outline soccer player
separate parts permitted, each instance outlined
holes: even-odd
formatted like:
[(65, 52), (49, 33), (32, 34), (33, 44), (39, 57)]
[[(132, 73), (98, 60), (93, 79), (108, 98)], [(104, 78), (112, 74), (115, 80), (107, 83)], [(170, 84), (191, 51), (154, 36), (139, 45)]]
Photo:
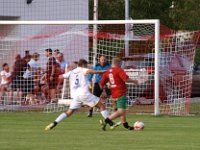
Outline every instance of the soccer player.
[(117, 111), (116, 111), (109, 116), (109, 117), (104, 120), (100, 120), (100, 124), (102, 125), (102, 129), (105, 130), (106, 130), (106, 124), (110, 124), (108, 125), (113, 126), (112, 124), (112, 120), (117, 119), (115, 118), (120, 117), (121, 121), (123, 124), (124, 128), (129, 129), (127, 130), (131, 130), (135, 129), (131, 126), (129, 126), (127, 121), (126, 120), (126, 106), (127, 96), (126, 98), (127, 91), (126, 82), (130, 82), (136, 84), (138, 84), (137, 80), (131, 80), (125, 72), (121, 67), (121, 60), (118, 58), (113, 58), (112, 63), (112, 68), (111, 68), (104, 73), (102, 78), (100, 82), (100, 86), (103, 87), (108, 81), (110, 84), (112, 98), (115, 102), (117, 106)]
[[(111, 68), (111, 66), (107, 61), (107, 60), (106, 56), (103, 55), (99, 57), (99, 63), (97, 63), (93, 69), (94, 70), (106, 70)], [(93, 89), (93, 94), (98, 97), (100, 97), (101, 96), (103, 91), (102, 90), (99, 85), (99, 83), (102, 77), (101, 75), (97, 74), (96, 76), (95, 74), (95, 79)], [(93, 108), (90, 108), (90, 109), (88, 113), (88, 117), (92, 117), (93, 112)], [(92, 82), (93, 74), (89, 74), (88, 76), (88, 80), (91, 82)], [(105, 90), (105, 91), (107, 95), (109, 94), (108, 91), (108, 89)]]
[[(68, 110), (64, 112), (52, 123), (47, 126), (46, 126), (45, 130), (49, 130), (52, 129), (59, 123), (64, 119), (69, 117), (78, 109), (83, 105), (87, 105), (91, 107), (92, 107), (96, 106), (100, 108), (101, 113), (104, 118), (108, 118), (109, 114), (107, 110), (105, 110), (105, 107), (101, 102), (99, 97), (97, 97), (89, 92), (89, 82), (87, 77), (89, 73), (90, 74), (102, 73), (105, 71), (98, 71), (87, 69), (87, 61), (83, 59), (80, 59), (78, 63), (78, 67), (64, 74), (63, 77), (65, 77), (69, 78), (70, 84), (70, 92), (71, 96), (73, 99)], [(112, 121), (113, 125), (115, 124)], [(70, 64), (69, 67), (71, 67)]]

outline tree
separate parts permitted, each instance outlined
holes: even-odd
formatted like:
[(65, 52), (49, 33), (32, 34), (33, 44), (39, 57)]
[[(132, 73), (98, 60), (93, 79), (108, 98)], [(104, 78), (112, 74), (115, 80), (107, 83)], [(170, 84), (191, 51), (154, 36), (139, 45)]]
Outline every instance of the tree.
[[(129, 0), (129, 14), (131, 18), (136, 19), (160, 19), (161, 23), (173, 29), (180, 30), (196, 30), (200, 29), (200, 5), (199, 0), (166, 0)], [(125, 0), (99, 0), (99, 20), (112, 20), (116, 19), (119, 20), (119, 19), (123, 20), (125, 17), (124, 11), (125, 4)], [(90, 0), (90, 19), (92, 19), (93, 14), (93, 0)], [(173, 1), (174, 2), (174, 6), (172, 9), (171, 6)]]

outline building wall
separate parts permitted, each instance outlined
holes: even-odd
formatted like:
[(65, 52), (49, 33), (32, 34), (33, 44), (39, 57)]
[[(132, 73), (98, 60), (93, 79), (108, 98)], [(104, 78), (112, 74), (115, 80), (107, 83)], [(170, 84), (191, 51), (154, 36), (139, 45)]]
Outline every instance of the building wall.
[[(29, 50), (31, 53), (36, 51), (41, 54), (41, 63), (44, 65), (46, 61), (44, 54), (44, 48), (60, 49), (60, 51), (64, 53), (65, 57), (68, 61), (73, 61), (84, 57), (86, 60), (88, 57), (88, 38), (84, 36), (75, 34), (66, 34), (75, 28), (70, 26), (60, 27), (53, 27), (46, 25), (16, 25), (12, 26), (0, 25), (0, 59), (3, 63), (5, 60), (9, 60), (12, 65), (14, 58), (15, 54), (20, 53), (23, 57), (25, 50)], [(0, 0), (0, 20), (89, 20), (89, 5), (88, 0), (33, 0), (31, 4), (27, 4), (25, 0)], [(87, 25), (85, 25), (80, 27), (80, 29), (87, 28)], [(38, 37), (33, 40), (27, 40), (33, 37)], [(48, 38), (48, 36), (52, 36), (54, 33), (54, 37)], [(59, 33), (65, 34), (62, 37)], [(41, 37), (43, 36), (47, 36), (47, 38)], [(77, 27), (76, 30), (80, 30)]]

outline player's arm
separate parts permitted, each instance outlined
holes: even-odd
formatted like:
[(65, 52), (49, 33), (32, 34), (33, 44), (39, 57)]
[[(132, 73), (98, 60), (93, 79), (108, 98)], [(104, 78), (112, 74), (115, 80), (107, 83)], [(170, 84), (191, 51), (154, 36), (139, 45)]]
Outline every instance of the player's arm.
[(138, 85), (138, 81), (136, 80), (130, 79), (129, 77), (124, 70), (121, 70), (119, 74), (120, 77), (124, 82), (131, 83)]
[(125, 81), (128, 83), (132, 83), (138, 85), (138, 80), (134, 80), (129, 78)]
[(103, 74), (103, 76), (99, 83), (99, 87), (103, 90), (104, 89), (107, 82), (107, 78), (106, 74)]
[(96, 70), (88, 69), (86, 73), (87, 74), (102, 74), (106, 71), (104, 70)]

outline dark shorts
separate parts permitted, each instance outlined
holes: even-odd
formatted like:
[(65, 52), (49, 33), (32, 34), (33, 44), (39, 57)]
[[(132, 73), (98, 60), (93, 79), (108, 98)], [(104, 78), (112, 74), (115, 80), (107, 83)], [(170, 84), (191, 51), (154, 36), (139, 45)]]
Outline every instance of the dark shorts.
[[(102, 89), (100, 87), (98, 83), (95, 83), (94, 85), (93, 94), (98, 97), (100, 97), (102, 93)], [(110, 89), (106, 88), (105, 91), (106, 89), (106, 94), (109, 95), (111, 95)]]
[(34, 88), (34, 80), (31, 78), (27, 78), (29, 79), (24, 79), (23, 83), (23, 87), (21, 88), (22, 92), (26, 93), (30, 93), (33, 92)]

